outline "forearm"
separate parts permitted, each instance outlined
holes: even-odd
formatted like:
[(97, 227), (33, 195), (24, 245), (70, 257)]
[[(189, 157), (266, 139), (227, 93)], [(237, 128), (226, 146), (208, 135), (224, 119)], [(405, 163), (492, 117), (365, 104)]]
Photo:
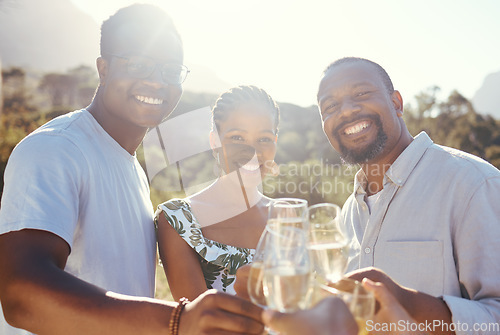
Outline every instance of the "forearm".
[(164, 262), (164, 269), (173, 298), (177, 301), (183, 297), (188, 298), (191, 302), (201, 294), (208, 290), (205, 281), (199, 262), (196, 260), (193, 262), (189, 262), (189, 257), (186, 257), (186, 264), (183, 259), (181, 263), (177, 260), (170, 260), (167, 266)]
[(188, 286), (184, 285), (171, 290), (172, 297), (177, 301), (183, 297), (187, 298), (191, 301), (208, 290), (205, 284), (201, 285), (203, 286)]
[(191, 246), (186, 243), (170, 225), (162, 214), (158, 220), (158, 241), (159, 253), (172, 295), (175, 300), (185, 297), (192, 301), (207, 290), (204, 275), (201, 268), (200, 261), (196, 252)]
[(61, 270), (57, 269), (34, 278), (30, 275), (18, 276), (16, 282), (5, 285), (2, 296), (2, 300), (6, 320), (14, 326), (39, 334), (157, 334), (168, 332), (168, 324), (172, 307), (167, 302), (151, 299), (126, 296), (106, 291), (82, 281)]
[(167, 329), (171, 308), (165, 302), (116, 295), (80, 279), (63, 270), (69, 253), (69, 247), (62, 239), (51, 233), (34, 230), (24, 230), (0, 235), (0, 298), (6, 321), (16, 327), (25, 329), (38, 334), (156, 334)]
[[(451, 312), (445, 302), (441, 299), (424, 293), (409, 289), (404, 289), (398, 298), (399, 301), (412, 317), (419, 323), (436, 324), (437, 321), (440, 324), (451, 324), (452, 320)], [(435, 327), (434, 332), (430, 333), (439, 334), (456, 334), (453, 332), (443, 332), (443, 330), (450, 329), (454, 329), (451, 327)]]

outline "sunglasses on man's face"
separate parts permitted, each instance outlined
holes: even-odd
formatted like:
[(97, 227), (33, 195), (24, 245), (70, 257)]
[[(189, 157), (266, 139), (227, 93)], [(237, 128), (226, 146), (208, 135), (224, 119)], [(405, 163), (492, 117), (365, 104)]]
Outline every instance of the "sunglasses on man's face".
[(161, 64), (156, 62), (150, 58), (141, 56), (128, 56), (130, 57), (112, 54), (107, 54), (107, 55), (127, 60), (127, 73), (136, 78), (141, 79), (149, 77), (157, 68), (159, 65), (162, 78), (165, 83), (173, 85), (179, 85), (183, 83), (190, 71), (185, 65), (173, 63), (165, 63)]

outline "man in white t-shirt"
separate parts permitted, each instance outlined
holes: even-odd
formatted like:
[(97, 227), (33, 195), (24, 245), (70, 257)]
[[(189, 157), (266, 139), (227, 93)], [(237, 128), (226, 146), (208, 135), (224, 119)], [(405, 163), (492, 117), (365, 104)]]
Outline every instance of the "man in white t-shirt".
[(152, 207), (147, 179), (137, 160), (135, 152), (149, 128), (154, 127), (170, 114), (179, 101), (182, 91), (181, 85), (188, 72), (183, 63), (183, 49), (180, 37), (169, 17), (153, 5), (133, 5), (120, 10), (103, 23), (101, 30), (101, 55), (97, 60), (100, 83), (92, 103), (86, 108), (54, 119), (28, 136), (14, 149), (5, 172), (5, 183), (0, 212), (0, 299), (5, 320), (0, 316), (0, 334), (5, 335), (23, 333), (19, 328), (39, 334), (167, 334), (169, 330), (181, 334), (205, 333), (214, 330), (259, 334), (262, 330), (259, 308), (236, 297), (210, 292), (187, 304), (169, 303), (153, 299), (156, 249)]

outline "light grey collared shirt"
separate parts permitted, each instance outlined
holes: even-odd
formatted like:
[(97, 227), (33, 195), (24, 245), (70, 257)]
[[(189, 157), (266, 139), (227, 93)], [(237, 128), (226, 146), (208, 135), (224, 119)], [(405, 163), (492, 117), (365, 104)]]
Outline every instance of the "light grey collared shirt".
[(391, 166), (384, 176), (384, 185), (376, 202), (369, 211), (366, 201), (366, 177), (361, 169), (356, 175), (354, 190), (342, 208), (344, 221), (351, 238), (348, 271), (371, 266), (380, 268), (400, 284), (436, 296), (442, 296), (450, 309), (455, 325), (459, 322), (464, 326), (456, 334), (498, 334), (500, 331), (475, 331), (478, 327), (486, 328), (483, 323), (500, 323), (500, 171), (478, 157), (453, 149), (434, 144), (426, 133), (421, 132)]

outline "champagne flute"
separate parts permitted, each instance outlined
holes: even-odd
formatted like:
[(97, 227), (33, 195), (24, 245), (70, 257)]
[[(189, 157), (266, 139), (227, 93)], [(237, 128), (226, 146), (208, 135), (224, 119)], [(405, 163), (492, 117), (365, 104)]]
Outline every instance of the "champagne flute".
[(255, 304), (263, 308), (267, 308), (267, 304), (263, 289), (263, 264), (266, 247), (269, 234), (267, 226), (266, 226), (261, 236), (257, 245), (256, 250), (252, 262), (250, 266), (249, 278), (247, 284), (247, 288), (251, 301)]
[[(256, 250), (252, 262), (250, 266), (249, 278), (247, 283), (247, 287), (248, 293), (252, 302), (262, 308), (266, 309), (268, 306), (266, 298), (264, 294), (263, 279), (264, 273), (263, 268), (264, 258), (269, 241), (269, 228), (270, 227), (266, 226), (261, 236), (257, 245)], [(271, 335), (277, 335), (279, 334), (266, 326), (265, 329), (264, 334)]]
[(308, 230), (308, 204), (307, 200), (294, 198), (278, 198), (272, 200), (269, 205), (267, 226), (275, 229), (279, 229), (282, 227), (292, 227)]
[(264, 256), (263, 267), (263, 290), (268, 307), (283, 312), (293, 312), (307, 307), (309, 298), (310, 288), (310, 280), (311, 272), (307, 247), (307, 233), (301, 228), (279, 225), (268, 230), (267, 245)]
[[(306, 236), (308, 226), (308, 205), (307, 200), (294, 198), (279, 198), (271, 200), (269, 207), (267, 227), (268, 235), (268, 244), (265, 255), (269, 263), (263, 267), (268, 275), (266, 280), (270, 287), (264, 287), (267, 302), (271, 308), (279, 309), (270, 296), (278, 293), (271, 287), (279, 288), (280, 277), (285, 277), (285, 281), (289, 282), (302, 276), (303, 280), (307, 276), (307, 283), (309, 279), (310, 270), (308, 257), (304, 268), (299, 271), (294, 271), (295, 264), (286, 263), (285, 258), (288, 249), (292, 250), (294, 239), (298, 244), (298, 249), (305, 246), (304, 241), (308, 240)], [(291, 253), (287, 257), (292, 258)], [(274, 260), (275, 264), (269, 262)], [(296, 284), (300, 283), (300, 278)], [(264, 274), (264, 280), (267, 275)], [(280, 257), (280, 262), (277, 261)]]
[(346, 269), (348, 257), (348, 240), (345, 232), (341, 224), (341, 212), (340, 207), (334, 204), (322, 203), (309, 207), (309, 243), (308, 247), (314, 271), (323, 281), (332, 282), (338, 281), (343, 275)]
[(335, 283), (331, 283), (328, 285), (321, 285), (321, 287), (325, 293), (334, 295), (342, 299), (345, 303), (358, 324), (358, 335), (368, 335), (369, 333), (367, 329), (367, 321), (373, 319), (375, 308), (375, 298), (374, 294), (363, 287), (361, 282), (348, 278), (343, 278)]
[(269, 245), (268, 241), (270, 237), (269, 232), (280, 228), (289, 226), (304, 229), (307, 227), (307, 216), (308, 204), (306, 200), (293, 198), (279, 198), (271, 200), (268, 210), (268, 219), (267, 224), (260, 238), (251, 264), (247, 288), (251, 301), (255, 304), (261, 307), (266, 307), (267, 303), (263, 291), (262, 281), (263, 277), (263, 266), (264, 256)]

